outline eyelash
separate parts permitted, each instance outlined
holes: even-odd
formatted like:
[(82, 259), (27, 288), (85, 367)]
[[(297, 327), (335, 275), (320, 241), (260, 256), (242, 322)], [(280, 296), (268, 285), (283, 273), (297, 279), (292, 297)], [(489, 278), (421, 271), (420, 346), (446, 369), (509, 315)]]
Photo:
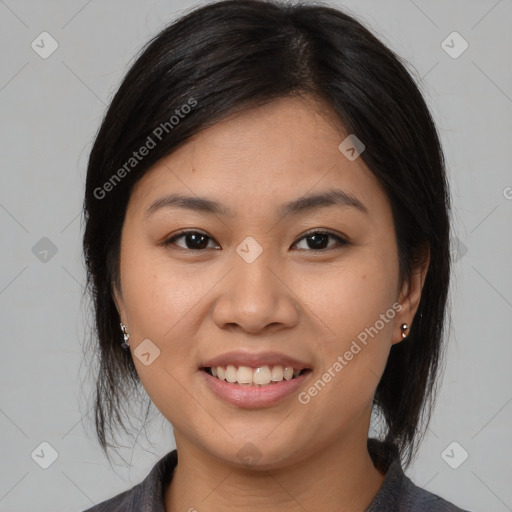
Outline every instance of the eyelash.
[[(350, 244), (346, 239), (335, 233), (328, 230), (312, 230), (302, 235), (293, 245), (295, 245), (303, 239), (316, 234), (328, 235), (329, 236), (336, 239), (338, 243), (338, 248), (348, 245)], [(196, 230), (183, 230), (162, 242), (163, 247), (168, 247), (174, 244), (176, 240), (189, 234), (197, 234), (202, 235), (212, 240), (214, 239), (203, 233)], [(336, 248), (336, 246), (332, 247), (329, 247), (317, 250), (313, 249), (307, 249), (308, 252), (324, 252)], [(207, 249), (190, 249), (177, 246), (177, 248), (187, 251), (201, 252)]]

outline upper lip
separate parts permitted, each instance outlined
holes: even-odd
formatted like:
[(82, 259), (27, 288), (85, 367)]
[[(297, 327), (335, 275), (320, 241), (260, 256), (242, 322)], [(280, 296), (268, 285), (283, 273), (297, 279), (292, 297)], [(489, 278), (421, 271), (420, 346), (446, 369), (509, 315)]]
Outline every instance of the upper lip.
[(267, 365), (272, 366), (280, 365), (284, 367), (292, 367), (295, 369), (309, 369), (312, 367), (306, 363), (286, 355), (282, 353), (269, 351), (267, 352), (253, 353), (238, 351), (233, 351), (217, 356), (202, 363), (201, 367), (204, 368), (232, 365), (239, 366), (245, 366), (255, 368)]

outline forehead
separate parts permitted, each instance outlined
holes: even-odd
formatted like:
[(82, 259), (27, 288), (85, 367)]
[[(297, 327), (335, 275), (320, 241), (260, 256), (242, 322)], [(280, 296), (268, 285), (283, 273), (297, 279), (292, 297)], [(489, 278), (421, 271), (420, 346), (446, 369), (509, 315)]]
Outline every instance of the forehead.
[(359, 198), (371, 211), (386, 206), (387, 199), (377, 179), (360, 158), (350, 161), (337, 147), (349, 136), (338, 119), (325, 105), (308, 98), (291, 97), (279, 99), (265, 105), (235, 114), (197, 133), (178, 149), (155, 164), (137, 184), (132, 194), (132, 206), (145, 207), (166, 193), (176, 192), (190, 196), (208, 197), (228, 206), (231, 212), (245, 212), (271, 208), (295, 198), (336, 188)]

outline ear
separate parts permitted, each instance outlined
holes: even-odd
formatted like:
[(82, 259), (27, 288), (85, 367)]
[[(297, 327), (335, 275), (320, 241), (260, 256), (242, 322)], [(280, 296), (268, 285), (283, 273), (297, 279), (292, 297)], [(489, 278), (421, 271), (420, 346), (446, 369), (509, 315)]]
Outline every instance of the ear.
[(392, 344), (396, 344), (403, 340), (402, 336), (401, 325), (405, 323), (409, 326), (409, 330), (405, 333), (409, 333), (413, 320), (418, 308), (430, 261), (430, 250), (428, 246), (422, 250), (420, 260), (416, 264), (411, 273), (410, 279), (405, 282), (400, 292), (398, 301), (402, 308), (397, 315), (393, 332)]
[(112, 297), (120, 317), (122, 323), (127, 325), (126, 315), (124, 303), (122, 296), (122, 292), (119, 290), (115, 284), (113, 284), (112, 289)]

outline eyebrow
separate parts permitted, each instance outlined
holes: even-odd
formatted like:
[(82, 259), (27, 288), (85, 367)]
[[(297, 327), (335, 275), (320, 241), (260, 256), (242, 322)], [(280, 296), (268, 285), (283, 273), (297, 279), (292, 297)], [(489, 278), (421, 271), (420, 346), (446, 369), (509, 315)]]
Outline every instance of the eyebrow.
[[(279, 216), (291, 215), (295, 215), (316, 209), (323, 208), (335, 205), (343, 207), (351, 207), (356, 209), (365, 214), (369, 213), (365, 205), (358, 199), (354, 196), (340, 189), (333, 189), (320, 193), (303, 196), (284, 204), (279, 207), (278, 212)], [(218, 202), (208, 198), (196, 196), (186, 196), (178, 194), (169, 194), (154, 201), (146, 211), (145, 217), (148, 217), (155, 212), (163, 208), (180, 208), (218, 215), (222, 215), (233, 217), (235, 214), (227, 207)]]

